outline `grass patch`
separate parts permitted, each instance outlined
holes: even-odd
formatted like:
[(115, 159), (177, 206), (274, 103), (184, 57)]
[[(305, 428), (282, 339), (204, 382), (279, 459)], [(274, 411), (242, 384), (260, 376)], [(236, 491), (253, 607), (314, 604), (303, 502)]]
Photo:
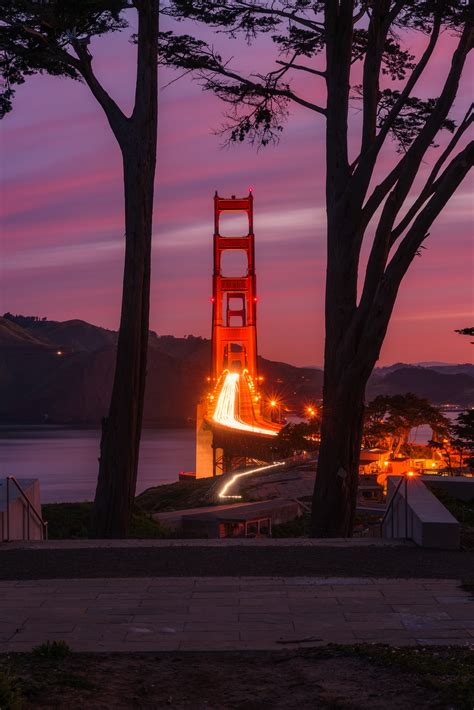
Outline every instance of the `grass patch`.
[[(48, 534), (50, 539), (87, 539), (90, 535), (90, 523), (92, 507), (92, 503), (88, 502), (68, 503), (46, 504), (42, 506), (43, 518), (48, 521)], [(132, 518), (129, 538), (140, 539), (160, 539), (170, 537), (169, 531), (157, 522), (148, 514), (137, 509)]]
[(474, 652), (463, 647), (427, 646), (395, 648), (380, 644), (365, 644), (344, 645), (330, 644), (323, 647), (284, 651), (207, 653), (201, 652), (87, 654), (73, 652), (59, 659), (27, 653), (0, 656), (0, 662), (8, 665), (8, 671), (0, 671), (0, 678), (7, 678), (0, 690), (6, 690), (0, 698), (0, 708), (14, 710), (26, 707), (171, 707), (181, 710), (192, 707), (265, 707), (270, 687), (275, 707), (295, 706), (325, 708), (356, 708), (398, 710), (402, 707), (447, 708), (454, 710), (471, 710), (474, 705)]
[(51, 642), (48, 640), (33, 648), (32, 653), (37, 658), (57, 659), (61, 659), (69, 656), (72, 652), (67, 643), (61, 640)]
[(139, 510), (149, 513), (165, 512), (189, 508), (210, 506), (222, 503), (218, 498), (218, 491), (224, 483), (222, 475), (218, 478), (209, 478), (166, 484), (147, 489), (134, 500)]
[(454, 498), (433, 484), (430, 488), (431, 492), (436, 496), (458, 521), (461, 525), (461, 546), (465, 549), (474, 550), (474, 498), (470, 501), (463, 501)]
[(63, 673), (57, 676), (57, 681), (58, 685), (82, 690), (86, 690), (91, 691), (96, 689), (97, 685), (88, 680), (88, 679), (74, 673)]
[(0, 709), (17, 710), (21, 709), (22, 703), (21, 682), (19, 678), (13, 673), (9, 667), (5, 666), (4, 668), (0, 668)]
[(472, 650), (456, 647), (400, 647), (396, 648), (380, 644), (367, 645), (359, 644), (343, 646), (330, 644), (325, 648), (311, 650), (306, 653), (320, 657), (359, 657), (381, 666), (396, 668), (404, 673), (416, 676), (421, 680), (426, 687), (439, 692), (441, 703), (446, 703), (448, 707), (464, 710), (471, 710), (474, 706), (474, 669), (473, 654)]
[(311, 517), (309, 513), (305, 513), (291, 521), (284, 523), (272, 525), (272, 538), (286, 538), (309, 537), (310, 529)]

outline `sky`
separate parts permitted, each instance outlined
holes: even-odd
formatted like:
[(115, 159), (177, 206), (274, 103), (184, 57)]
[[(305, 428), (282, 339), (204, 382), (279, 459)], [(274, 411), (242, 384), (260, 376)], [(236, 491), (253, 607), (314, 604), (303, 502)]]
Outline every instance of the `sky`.
[[(324, 120), (303, 108), (293, 109), (279, 145), (258, 150), (244, 143), (227, 149), (215, 132), (223, 123), (223, 105), (187, 77), (168, 85), (172, 75), (160, 73), (158, 160), (155, 197), (150, 328), (161, 334), (210, 336), (211, 322), (213, 195), (216, 188), (221, 196), (246, 195), (251, 185), (254, 194), (259, 354), (298, 365), (321, 365), (323, 360), (325, 255), (324, 159)], [(18, 88), (13, 111), (0, 124), (1, 265), (0, 310), (62, 320), (79, 318), (114, 330), (119, 324), (124, 244), (122, 177), (120, 153), (100, 108), (81, 82), (37, 75)], [(468, 362), (472, 352), (469, 339), (455, 334), (454, 329), (472, 325), (473, 300), (473, 180), (466, 179), (432, 229), (421, 257), (416, 259), (404, 281), (378, 364), (427, 361)], [(132, 107), (135, 50), (127, 41), (127, 33), (102, 38), (93, 43), (94, 65), (99, 78), (126, 112)], [(240, 68), (271, 66), (272, 48), (267, 39), (253, 47), (216, 38)], [(450, 60), (454, 40), (445, 34), (418, 95), (436, 96)], [(461, 118), (471, 100), (472, 85), (466, 72), (452, 115)], [(300, 91), (324, 101), (320, 79), (306, 75)], [(351, 147), (355, 151), (359, 137), (359, 111), (355, 104), (351, 112)], [(387, 170), (397, 157), (393, 143), (389, 143), (381, 157), (382, 170)], [(428, 174), (437, 154), (429, 153), (420, 174)], [(410, 46), (416, 55), (426, 39), (411, 37)], [(447, 134), (438, 141), (445, 145)]]

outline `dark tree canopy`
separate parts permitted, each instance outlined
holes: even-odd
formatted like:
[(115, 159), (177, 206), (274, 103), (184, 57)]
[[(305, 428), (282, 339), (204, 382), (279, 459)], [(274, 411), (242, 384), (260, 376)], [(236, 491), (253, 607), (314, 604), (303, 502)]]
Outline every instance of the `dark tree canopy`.
[(85, 71), (92, 58), (88, 49), (91, 39), (108, 33), (123, 30), (129, 25), (122, 12), (133, 3), (124, 0), (42, 0), (0, 0), (0, 71), (4, 80), (0, 95), (0, 118), (11, 110), (16, 86), (25, 82), (25, 77), (40, 73), (88, 81)]
[(433, 405), (427, 400), (410, 393), (394, 395), (380, 395), (367, 405), (365, 412), (364, 429), (364, 443), (368, 448), (384, 446), (388, 448), (395, 455), (401, 452), (406, 454), (411, 452), (405, 450), (409, 444), (409, 435), (412, 430), (422, 425), (429, 425), (434, 433), (436, 440), (450, 433), (450, 422), (441, 412), (439, 408)]
[(474, 337), (474, 327), (468, 327), (464, 328), (455, 330), (456, 333), (467, 336)]

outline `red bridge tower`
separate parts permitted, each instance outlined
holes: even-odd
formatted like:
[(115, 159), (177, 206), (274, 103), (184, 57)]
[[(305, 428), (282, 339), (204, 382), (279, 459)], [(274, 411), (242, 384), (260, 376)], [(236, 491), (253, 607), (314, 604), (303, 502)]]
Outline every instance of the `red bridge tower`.
[[(212, 339), (212, 376), (215, 381), (225, 369), (241, 373), (246, 368), (251, 377), (257, 379), (256, 304), (257, 303), (253, 222), (253, 196), (250, 190), (248, 196), (243, 198), (221, 198), (216, 191), (214, 199), (214, 249)], [(228, 250), (245, 252), (247, 259), (247, 272), (238, 277), (223, 277), (221, 268), (222, 254)], [(220, 231), (220, 216), (224, 213), (246, 213), (248, 220), (248, 233), (239, 237), (222, 235)]]

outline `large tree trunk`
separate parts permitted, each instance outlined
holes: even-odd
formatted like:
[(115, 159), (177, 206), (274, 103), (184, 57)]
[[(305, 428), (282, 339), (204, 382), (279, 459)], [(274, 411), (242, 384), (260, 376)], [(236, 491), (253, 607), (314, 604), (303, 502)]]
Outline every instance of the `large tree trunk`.
[[(331, 364), (326, 360), (321, 440), (313, 502), (311, 532), (314, 537), (351, 537), (354, 519), (364, 408), (364, 394), (366, 379), (357, 364), (346, 362), (336, 346)], [(334, 383), (334, 377), (339, 377), (339, 383)], [(345, 375), (340, 376), (337, 374), (345, 370)], [(333, 349), (327, 344), (327, 351)]]
[(128, 533), (136, 485), (144, 402), (148, 340), (152, 222), (157, 132), (157, 58), (158, 4), (152, 0), (144, 0), (139, 6), (137, 81), (135, 108), (129, 122), (128, 134), (121, 144), (124, 170), (126, 243), (121, 317), (113, 389), (108, 417), (103, 421), (98, 482), (93, 510), (92, 527), (94, 536), (106, 538), (126, 537)]

